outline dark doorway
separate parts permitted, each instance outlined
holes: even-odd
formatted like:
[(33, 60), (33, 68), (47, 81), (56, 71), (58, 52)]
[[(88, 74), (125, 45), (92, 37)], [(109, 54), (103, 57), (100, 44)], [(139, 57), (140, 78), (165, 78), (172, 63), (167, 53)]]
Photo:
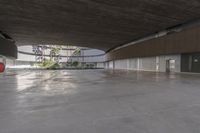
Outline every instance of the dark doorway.
[(192, 72), (200, 72), (200, 54), (195, 54), (194, 56), (193, 54), (192, 61)]
[(182, 54), (181, 57), (181, 71), (184, 72), (191, 72), (200, 73), (200, 53), (193, 53), (189, 54)]

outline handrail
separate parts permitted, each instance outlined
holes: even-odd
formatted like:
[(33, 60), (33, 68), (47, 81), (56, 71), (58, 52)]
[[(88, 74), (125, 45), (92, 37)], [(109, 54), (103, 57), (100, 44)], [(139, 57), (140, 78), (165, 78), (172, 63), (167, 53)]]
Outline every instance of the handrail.
[[(79, 56), (68, 56), (60, 55), (59, 57), (71, 57), (78, 58), (91, 57), (98, 57), (106, 55), (104, 54), (101, 54), (97, 55), (93, 55)], [(38, 54), (30, 53), (28, 52), (18, 51), (18, 53), (23, 54), (29, 55), (40, 56), (50, 57), (50, 55), (46, 55)], [(53, 57), (58, 57), (56, 55), (53, 55)]]
[[(76, 50), (76, 48), (60, 48), (63, 50)], [(79, 48), (82, 50), (91, 50), (93, 48)], [(51, 49), (51, 47), (43, 45), (48, 49)], [(42, 45), (38, 47), (44, 47)]]

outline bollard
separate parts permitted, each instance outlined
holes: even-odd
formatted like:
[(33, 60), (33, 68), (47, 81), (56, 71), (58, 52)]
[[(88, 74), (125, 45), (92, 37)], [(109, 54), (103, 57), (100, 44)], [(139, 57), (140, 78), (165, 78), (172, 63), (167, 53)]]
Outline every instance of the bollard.
[(3, 73), (5, 71), (5, 67), (4, 63), (1, 63), (0, 61), (0, 73)]

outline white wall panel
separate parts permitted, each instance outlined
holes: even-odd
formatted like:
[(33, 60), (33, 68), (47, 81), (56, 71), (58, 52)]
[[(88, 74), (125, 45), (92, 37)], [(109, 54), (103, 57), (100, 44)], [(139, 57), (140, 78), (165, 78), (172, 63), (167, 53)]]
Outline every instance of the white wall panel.
[(128, 60), (127, 59), (125, 60), (116, 60), (114, 66), (115, 64), (115, 69), (128, 69)]
[(116, 60), (114, 61), (114, 66), (111, 65), (113, 62), (109, 62), (108, 67), (109, 68), (119, 69), (132, 70), (151, 71), (155, 71), (164, 72), (166, 71), (166, 61), (170, 59), (175, 60), (175, 72), (180, 72), (181, 62), (181, 56), (179, 55), (162, 55), (160, 56), (150, 57), (140, 58), (136, 58), (120, 60)]

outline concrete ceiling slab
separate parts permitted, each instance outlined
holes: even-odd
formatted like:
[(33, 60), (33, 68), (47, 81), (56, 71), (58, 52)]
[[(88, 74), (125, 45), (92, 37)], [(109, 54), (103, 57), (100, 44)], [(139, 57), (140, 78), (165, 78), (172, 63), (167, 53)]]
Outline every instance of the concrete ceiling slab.
[(17, 45), (50, 44), (75, 45), (100, 49), (106, 51), (117, 46), (124, 44), (144, 36), (160, 31), (169, 27), (200, 18), (200, 0), (124, 0), (0, 0), (0, 30), (1, 30), (9, 35), (15, 40)]

